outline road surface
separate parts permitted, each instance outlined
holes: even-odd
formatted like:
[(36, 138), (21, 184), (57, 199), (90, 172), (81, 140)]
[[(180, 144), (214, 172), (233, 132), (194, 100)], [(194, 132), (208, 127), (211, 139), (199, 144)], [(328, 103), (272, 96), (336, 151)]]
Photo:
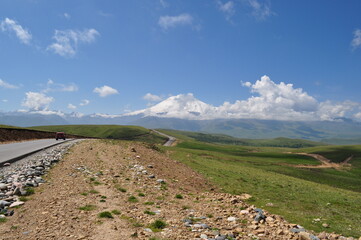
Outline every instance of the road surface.
[(7, 162), (13, 162), (31, 154), (39, 151), (45, 148), (64, 142), (63, 140), (47, 139), (41, 139), (43, 140), (38, 140), (22, 142), (17, 143), (5, 144), (0, 144), (0, 165)]
[(155, 130), (153, 128), (152, 132), (153, 131), (159, 134), (168, 138), (168, 141), (164, 144), (162, 145), (165, 146), (172, 146), (176, 140), (176, 138), (171, 136)]

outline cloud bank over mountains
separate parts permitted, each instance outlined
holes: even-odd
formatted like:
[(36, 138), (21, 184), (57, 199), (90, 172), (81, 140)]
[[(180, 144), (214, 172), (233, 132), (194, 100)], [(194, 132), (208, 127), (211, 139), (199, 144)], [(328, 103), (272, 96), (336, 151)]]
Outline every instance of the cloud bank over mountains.
[[(265, 75), (254, 83), (248, 82), (241, 82), (241, 86), (248, 88), (252, 96), (244, 100), (238, 100), (234, 102), (224, 102), (221, 106), (216, 106), (200, 101), (191, 93), (171, 96), (164, 100), (163, 97), (150, 93), (144, 94), (143, 99), (148, 101), (148, 108), (123, 114), (115, 115), (109, 115), (105, 113), (97, 113), (88, 116), (95, 116), (105, 118), (117, 118), (133, 116), (142, 117), (178, 118), (192, 120), (233, 119), (252, 119), (298, 121), (331, 121), (343, 118), (349, 118), (357, 121), (361, 121), (361, 103), (349, 101), (337, 102), (326, 101), (321, 102), (300, 88), (295, 88), (293, 84), (281, 82), (276, 84), (271, 78)], [(79, 90), (76, 84), (62, 84), (49, 80), (44, 90), (40, 92), (27, 92), (22, 104), (27, 110), (21, 110), (21, 112), (38, 113), (47, 115), (52, 114), (62, 116), (67, 115), (60, 110), (52, 110), (50, 105), (55, 101), (55, 98), (46, 94), (60, 91), (75, 92)], [(94, 88), (93, 92), (103, 98), (120, 93), (116, 89), (105, 85), (103, 86)], [(69, 103), (65, 109), (75, 110), (79, 107), (88, 105), (92, 102), (84, 98), (79, 104)], [(4, 81), (0, 80), (0, 87), (7, 88), (14, 86)], [(81, 113), (75, 114), (80, 118), (87, 115)]]
[(220, 106), (214, 106), (203, 102), (197, 99), (190, 93), (173, 96), (149, 108), (142, 110), (133, 112), (125, 115), (133, 115), (142, 114), (145, 116), (152, 116), (174, 118), (179, 118), (197, 120), (224, 119), (231, 118), (281, 120), (312, 121), (332, 120), (344, 117), (354, 118), (360, 120), (361, 112), (361, 104), (355, 102), (347, 101), (336, 103), (329, 101), (319, 102), (313, 97), (309, 95), (300, 88), (294, 88), (293, 84), (287, 84), (282, 82), (278, 84), (272, 81), (266, 74), (253, 84), (249, 82), (242, 83), (243, 87), (248, 87), (255, 95), (245, 100), (237, 100), (235, 103), (225, 102)]

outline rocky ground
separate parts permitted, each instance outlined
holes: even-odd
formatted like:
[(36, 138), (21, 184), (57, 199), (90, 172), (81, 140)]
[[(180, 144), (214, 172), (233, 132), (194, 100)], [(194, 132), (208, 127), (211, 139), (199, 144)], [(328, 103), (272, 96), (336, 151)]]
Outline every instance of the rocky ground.
[[(0, 208), (3, 214), (0, 218), (0, 239), (129, 239), (219, 239), (354, 239), (327, 233), (312, 233), (296, 224), (289, 223), (279, 216), (274, 215), (246, 203), (245, 199), (251, 197), (246, 194), (238, 196), (221, 193), (198, 174), (182, 164), (171, 159), (159, 149), (140, 143), (117, 141), (87, 140), (74, 145), (66, 155), (63, 155), (70, 145), (59, 146), (26, 160), (3, 168), (0, 173)], [(44, 172), (46, 177), (41, 177)]]

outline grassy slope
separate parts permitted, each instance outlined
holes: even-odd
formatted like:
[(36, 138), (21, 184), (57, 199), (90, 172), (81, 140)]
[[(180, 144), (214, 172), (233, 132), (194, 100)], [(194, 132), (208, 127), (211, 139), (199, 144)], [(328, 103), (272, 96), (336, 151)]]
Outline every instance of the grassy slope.
[(327, 145), (324, 143), (316, 142), (307, 140), (297, 139), (282, 138), (266, 139), (243, 139), (232, 137), (227, 135), (219, 134), (213, 134), (194, 132), (183, 131), (173, 130), (162, 130), (161, 131), (168, 134), (184, 140), (194, 140), (203, 142), (214, 143), (226, 144), (246, 146), (257, 146), (280, 147), (285, 147), (298, 148), (318, 146)]
[(47, 131), (61, 131), (69, 134), (73, 134), (83, 136), (99, 138), (131, 140), (141, 141), (153, 143), (163, 143), (168, 139), (155, 133), (148, 129), (142, 127), (132, 126), (108, 125), (61, 125), (59, 126), (48, 126), (32, 127), (31, 129)]
[[(200, 172), (227, 192), (237, 194), (246, 192), (254, 196), (253, 200), (256, 205), (286, 217), (289, 221), (298, 223), (310, 229), (321, 231), (325, 230), (353, 236), (361, 236), (361, 230), (360, 217), (361, 213), (361, 155), (355, 155), (361, 152), (361, 146), (352, 146), (355, 157), (351, 162), (353, 166), (351, 170), (340, 171), (329, 169), (301, 169), (281, 164), (318, 164), (317, 160), (307, 157), (285, 153), (295, 149), (249, 147), (218, 145), (202, 143), (194, 141), (185, 141), (174, 147), (169, 149), (173, 157), (185, 163)], [(309, 152), (322, 152), (331, 157), (339, 156), (341, 151), (349, 149), (330, 146), (305, 149), (302, 151)], [(311, 223), (314, 218), (322, 218), (321, 223)], [(325, 222), (331, 225), (329, 229), (324, 229), (321, 225)], [(274, 207), (265, 207), (268, 202), (273, 202)]]

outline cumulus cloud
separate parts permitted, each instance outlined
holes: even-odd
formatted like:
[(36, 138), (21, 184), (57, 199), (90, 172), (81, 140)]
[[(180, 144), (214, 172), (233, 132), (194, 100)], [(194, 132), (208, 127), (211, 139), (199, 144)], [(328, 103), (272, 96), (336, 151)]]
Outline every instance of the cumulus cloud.
[(70, 103), (69, 103), (67, 107), (68, 109), (75, 110), (77, 107), (74, 105)]
[(77, 49), (79, 44), (86, 43), (90, 44), (90, 43), (94, 42), (99, 35), (100, 35), (98, 31), (94, 29), (86, 29), (82, 31), (76, 30), (55, 30), (55, 32), (53, 38), (55, 42), (48, 46), (46, 50), (52, 51), (56, 54), (57, 54), (64, 57), (72, 57), (76, 55)]
[(19, 88), (19, 87), (6, 82), (1, 79), (0, 80), (0, 87), (8, 89), (15, 89)]
[(221, 11), (226, 15), (226, 19), (229, 20), (230, 20), (230, 19), (235, 13), (235, 5), (233, 1), (229, 1), (224, 3), (221, 2), (223, 1), (218, 0), (217, 3), (220, 11)]
[(273, 15), (275, 15), (275, 13), (271, 10), (270, 5), (267, 1), (263, 3), (258, 0), (248, 0), (248, 3), (252, 10), (252, 14), (256, 19), (260, 20), (264, 20), (269, 17)]
[(111, 87), (105, 85), (101, 87), (97, 87), (92, 91), (95, 93), (99, 94), (100, 97), (104, 97), (115, 94), (118, 94), (118, 91), (115, 89)]
[(79, 105), (81, 106), (85, 106), (89, 104), (91, 102), (89, 100), (85, 99), (84, 100), (83, 99)]
[(257, 94), (245, 100), (238, 100), (233, 104), (226, 102), (218, 108), (219, 113), (224, 114), (229, 117), (236, 118), (250, 118), (267, 119), (290, 120), (309, 120), (315, 117), (315, 113), (318, 108), (318, 103), (316, 99), (309, 95), (300, 88), (294, 88), (292, 84), (281, 83), (277, 84), (271, 80), (268, 76), (264, 76), (253, 84), (249, 82), (242, 83), (243, 86), (250, 88), (251, 92)]
[(142, 99), (152, 102), (158, 102), (162, 100), (162, 97), (158, 96), (159, 95), (154, 95), (150, 93), (148, 93), (142, 97), (144, 98)]
[(46, 110), (48, 109), (50, 103), (54, 101), (54, 98), (52, 97), (47, 96), (43, 93), (33, 92), (28, 92), (27, 91), (26, 96), (22, 104), (22, 106), (28, 107), (29, 109), (37, 111)]
[(53, 80), (49, 79), (46, 85), (46, 87), (43, 91), (44, 93), (51, 92), (71, 92), (78, 91), (78, 88), (76, 84), (72, 83), (68, 84), (69, 85), (54, 82)]
[(177, 16), (162, 16), (160, 17), (158, 22), (159, 26), (165, 30), (179, 26), (184, 25), (192, 25), (193, 21), (193, 17), (189, 14), (188, 13), (184, 13)]
[(4, 20), (0, 22), (0, 30), (3, 32), (15, 33), (15, 34), (20, 41), (25, 44), (30, 44), (30, 42), (32, 38), (32, 36), (27, 29), (25, 29), (19, 24), (14, 20), (7, 18), (4, 19)]
[(192, 94), (172, 96), (156, 105), (144, 110), (136, 111), (129, 115), (143, 113), (150, 115), (166, 117), (174, 117), (203, 120), (208, 119), (226, 118), (235, 119), (257, 119), (278, 120), (301, 121), (308, 121), (325, 120), (332, 121), (343, 117), (360, 118), (361, 103), (349, 101), (339, 102), (332, 102), (330, 101), (320, 102), (300, 88), (296, 88), (293, 84), (281, 82), (277, 83), (273, 81), (266, 74), (254, 83), (248, 82), (241, 82), (243, 87), (249, 88), (252, 96), (244, 100), (238, 100), (233, 103), (226, 102), (220, 106), (215, 106), (202, 102), (195, 98)]
[(351, 45), (354, 50), (360, 47), (361, 47), (361, 29), (357, 29), (353, 32), (354, 36), (354, 37), (351, 43)]

